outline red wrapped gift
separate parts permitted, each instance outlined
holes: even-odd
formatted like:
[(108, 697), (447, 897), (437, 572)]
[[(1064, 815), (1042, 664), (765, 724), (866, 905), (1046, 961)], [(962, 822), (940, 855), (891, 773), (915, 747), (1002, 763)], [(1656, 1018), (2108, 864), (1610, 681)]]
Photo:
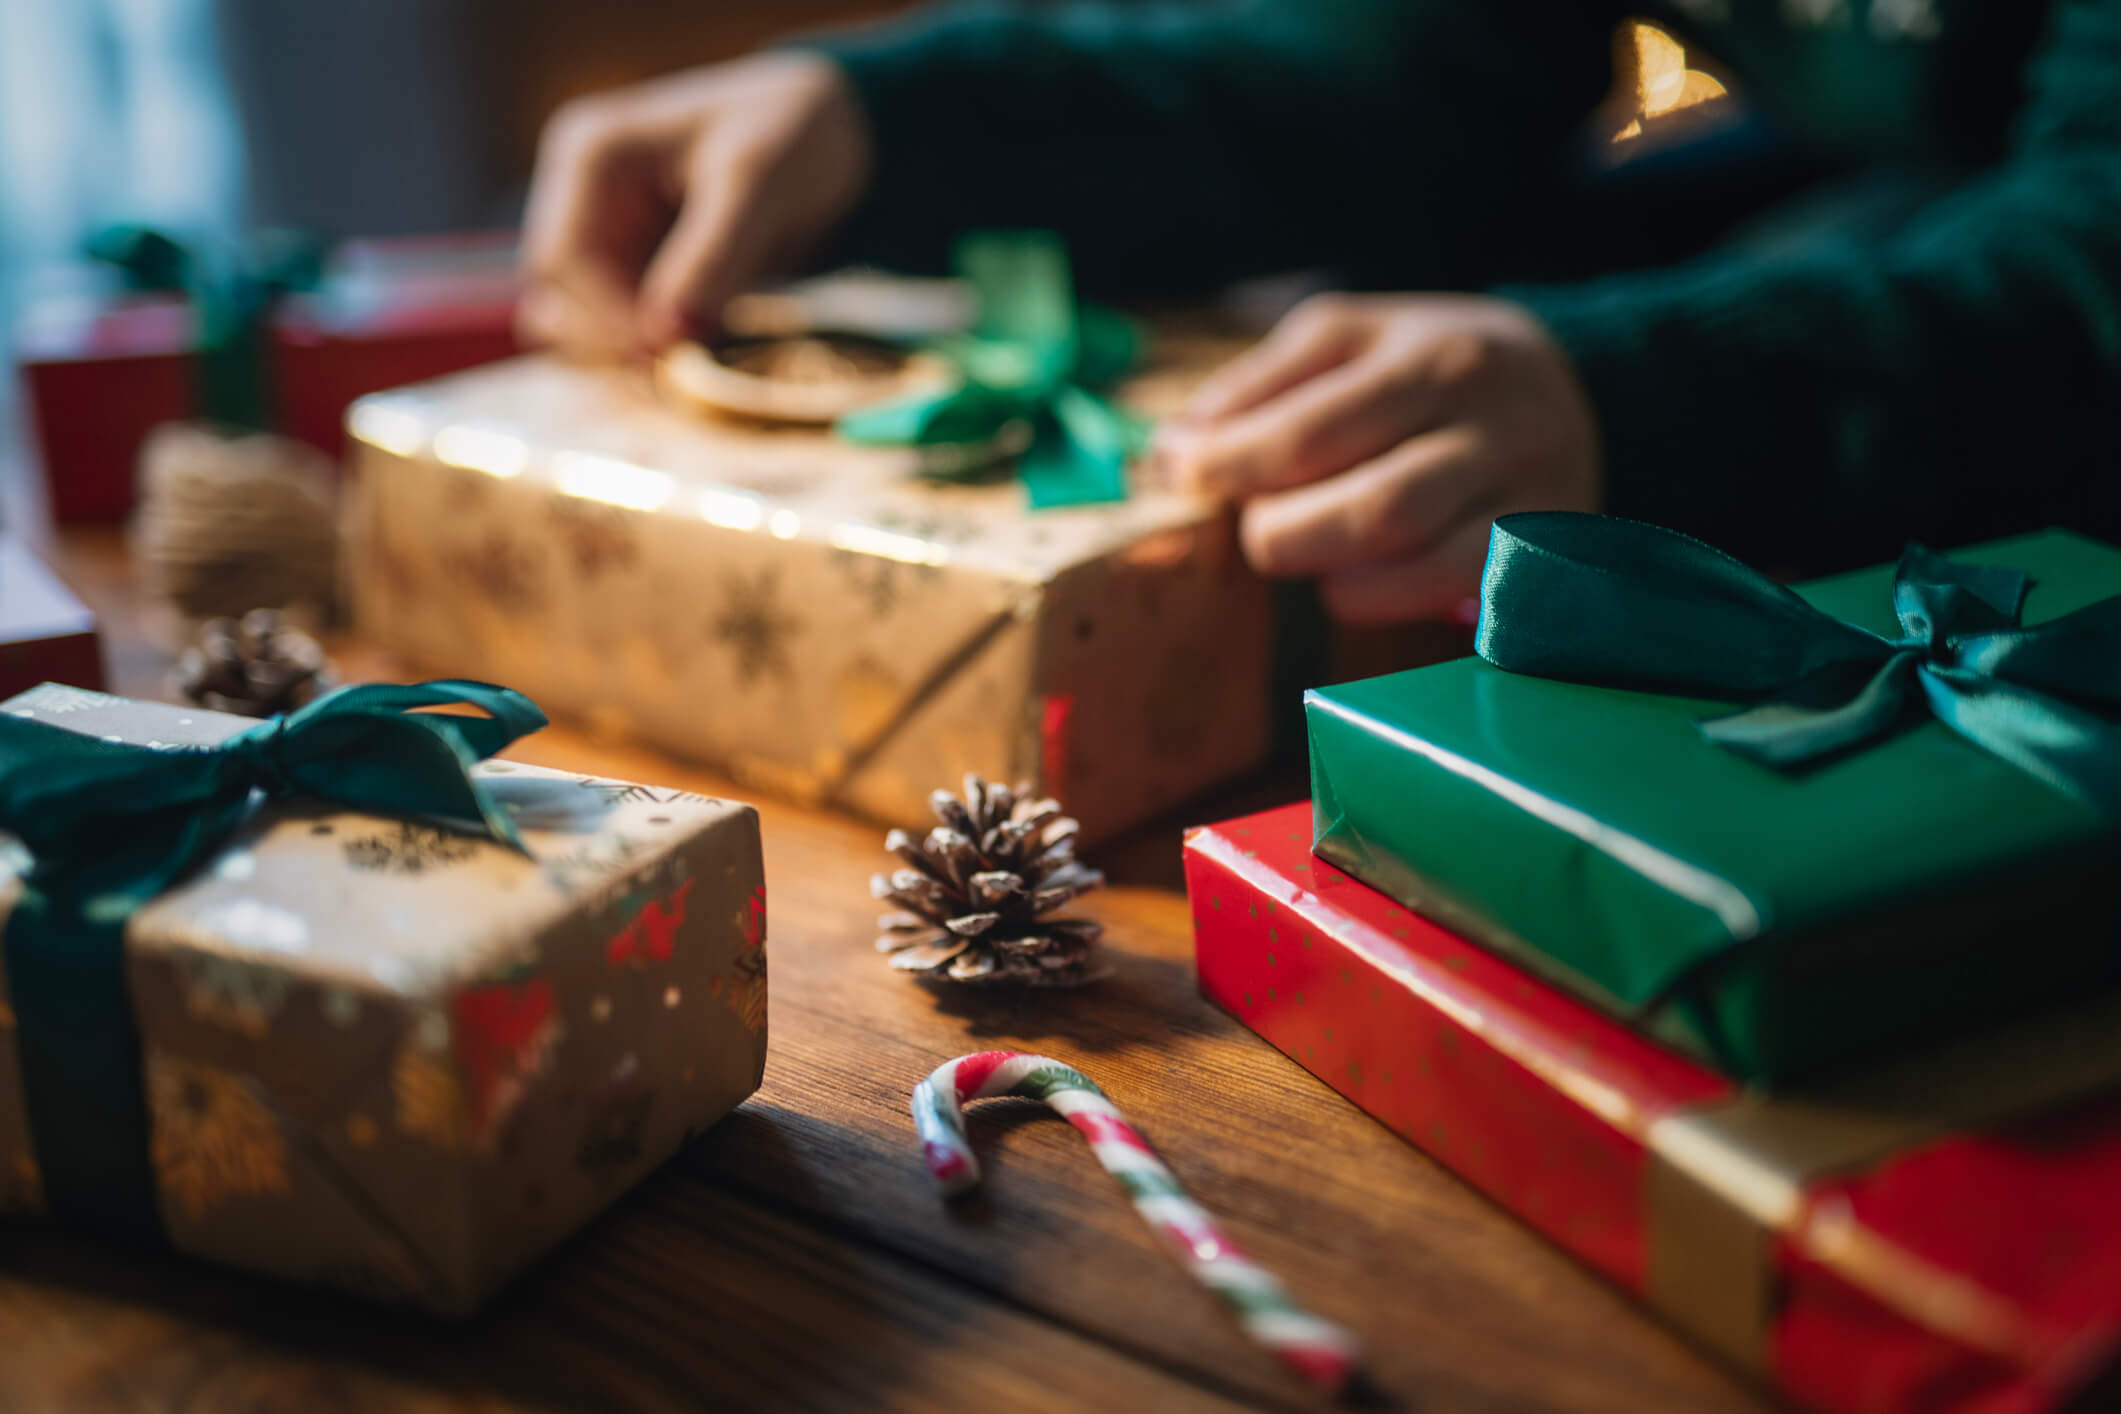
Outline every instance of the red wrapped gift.
[(100, 689), (105, 681), (94, 615), (15, 537), (0, 529), (0, 700), (47, 681), (88, 689)]
[[(498, 234), (350, 242), (335, 248), (316, 289), (279, 300), (268, 318), (265, 376), (279, 429), (336, 457), (342, 451), (344, 409), (359, 396), (488, 362), (517, 353), (511, 325), (515, 290), (513, 236)], [(161, 422), (215, 414), (199, 403), (198, 320), (183, 296), (88, 289), (31, 301), (16, 333), (15, 351), (46, 474), (51, 513), (60, 523), (122, 519), (134, 505), (136, 460), (148, 431)]]
[(171, 295), (129, 295), (109, 298), (73, 296), (33, 302), (16, 332), (15, 354), (45, 476), (50, 514), (61, 523), (122, 519), (133, 505), (135, 462), (147, 431), (159, 423), (193, 416), (198, 408), (190, 357), (198, 321), (183, 298)]
[(2111, 997), (1799, 1092), (1747, 1093), (1312, 857), (1310, 805), (1302, 803), (1191, 832), (1184, 851), (1202, 991), (1365, 1110), (1681, 1328), (1798, 1402), (1831, 1410), (2016, 1414), (2059, 1407), (2110, 1366), (2121, 1339), (2121, 1033), (2121, 998)]

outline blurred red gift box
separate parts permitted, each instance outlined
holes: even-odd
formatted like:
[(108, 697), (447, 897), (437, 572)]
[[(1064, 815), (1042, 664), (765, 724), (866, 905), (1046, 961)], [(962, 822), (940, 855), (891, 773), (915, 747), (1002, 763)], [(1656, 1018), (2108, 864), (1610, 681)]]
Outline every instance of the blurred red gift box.
[[(337, 457), (342, 449), (344, 409), (359, 396), (503, 358), (518, 351), (511, 327), (516, 290), (514, 235), (503, 232), (344, 242), (333, 249), (317, 288), (281, 298), (268, 313), (264, 355), (275, 428)], [(125, 292), (115, 280), (72, 271), (75, 289), (32, 297), (16, 331), (15, 348), (55, 521), (66, 522), (121, 520), (135, 503), (135, 463), (147, 432), (158, 423), (201, 415), (197, 365), (199, 318), (182, 294)]]

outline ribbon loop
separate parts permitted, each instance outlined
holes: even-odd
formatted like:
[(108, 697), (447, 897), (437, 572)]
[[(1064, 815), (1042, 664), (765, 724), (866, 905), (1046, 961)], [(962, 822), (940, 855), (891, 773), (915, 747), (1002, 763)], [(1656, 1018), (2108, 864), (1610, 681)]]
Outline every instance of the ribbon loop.
[(1507, 670), (1670, 692), (1737, 698), (1765, 697), (1845, 663), (1878, 664), (1892, 651), (1884, 639), (1826, 615), (1726, 554), (1676, 532), (1615, 518), (1556, 513), (1505, 516), (1493, 526), (1475, 645), (1480, 656)]
[(2121, 708), (2121, 595), (2029, 629), (2012, 628), (1965, 638), (1958, 645), (1959, 665), (1972, 672), (2070, 696), (2102, 708)]
[(1919, 545), (1908, 546), (1895, 570), (1894, 607), (1911, 646), (1920, 645), (1933, 662), (1948, 664), (1956, 655), (1957, 638), (2017, 626), (2029, 580), (2022, 572), (1955, 561)]
[[(836, 430), (849, 441), (871, 445), (940, 445), (997, 443), (1013, 422), (1029, 423), (1032, 440), (1019, 459), (1019, 474), (1033, 510), (1126, 499), (1126, 463), (1146, 443), (1147, 425), (1114, 404), (1102, 391), (1133, 367), (1141, 340), (1132, 322), (1111, 311), (1077, 304), (1064, 245), (1052, 232), (979, 233), (961, 242), (955, 259), (960, 273), (972, 289), (979, 314), (971, 331), (934, 344), (961, 379), (955, 388), (861, 410), (841, 419)], [(954, 462), (952, 470), (928, 473), (940, 480), (963, 479)]]
[(2121, 727), (2097, 713), (2121, 706), (2121, 595), (2030, 629), (2020, 624), (2028, 580), (2020, 571), (1972, 564), (1911, 545), (1896, 568), (1892, 604), (1906, 636), (1894, 642), (1833, 617), (1731, 557), (1675, 532), (1615, 518), (1566, 513), (1505, 516), (1493, 525), (1475, 647), (1480, 656), (1504, 670), (1615, 687), (1756, 702), (1746, 710), (1698, 724), (1706, 740), (1778, 770), (1793, 771), (1880, 741), (1928, 714), (1982, 749), (2116, 818), (2121, 818)]

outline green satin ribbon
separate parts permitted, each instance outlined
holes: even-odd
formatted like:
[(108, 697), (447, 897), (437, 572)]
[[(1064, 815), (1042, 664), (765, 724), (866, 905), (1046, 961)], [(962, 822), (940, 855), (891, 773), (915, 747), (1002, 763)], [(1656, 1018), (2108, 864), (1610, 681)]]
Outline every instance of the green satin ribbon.
[(1475, 648), (1482, 658), (1507, 671), (1639, 690), (1757, 702), (1746, 710), (1698, 724), (1708, 741), (1775, 769), (1792, 772), (1873, 744), (1929, 715), (1998, 758), (2116, 818), (2121, 818), (2121, 725), (2098, 714), (2121, 710), (2121, 595), (2030, 628), (2019, 623), (2029, 579), (2019, 571), (1972, 565), (1911, 545), (1897, 566), (1892, 601), (1904, 635), (1889, 639), (1833, 617), (1726, 554), (1678, 533), (1614, 517), (1540, 512), (1500, 518), (1492, 529)]
[[(255, 797), (320, 799), (354, 810), (423, 817), (525, 849), (511, 821), (469, 769), (546, 722), (536, 705), (509, 689), (474, 682), (440, 682), (346, 687), (211, 747), (153, 747), (84, 735), (31, 718), (0, 714), (0, 828), (20, 839), (32, 861), (5, 930), (5, 959), (16, 1022), (23, 1090), (48, 1204), (59, 1217), (151, 1241), (161, 1234), (149, 1159), (139, 1049), (125, 988), (124, 931), (130, 915), (222, 847), (250, 813)], [(488, 716), (439, 715), (418, 709), (462, 705), (482, 709)]]
[[(1142, 342), (1133, 322), (1113, 311), (1076, 303), (1064, 242), (1047, 231), (974, 234), (959, 243), (956, 266), (973, 291), (977, 312), (972, 330), (927, 346), (952, 364), (961, 380), (949, 390), (858, 411), (838, 421), (839, 435), (860, 444), (930, 446), (993, 443), (1015, 425), (1027, 425), (1031, 437), (1017, 464), (1032, 509), (1121, 501), (1127, 497), (1126, 464), (1145, 446), (1150, 425), (1105, 397), (1105, 390), (1135, 366)], [(964, 479), (966, 472), (931, 472), (942, 479)]]
[(295, 232), (262, 232), (238, 255), (217, 261), (156, 228), (120, 224), (92, 235), (85, 248), (90, 257), (118, 269), (131, 290), (184, 294), (199, 319), (194, 365), (199, 416), (235, 427), (270, 428), (276, 419), (264, 322), (273, 304), (282, 294), (316, 288), (322, 277), (324, 251), (320, 242)]

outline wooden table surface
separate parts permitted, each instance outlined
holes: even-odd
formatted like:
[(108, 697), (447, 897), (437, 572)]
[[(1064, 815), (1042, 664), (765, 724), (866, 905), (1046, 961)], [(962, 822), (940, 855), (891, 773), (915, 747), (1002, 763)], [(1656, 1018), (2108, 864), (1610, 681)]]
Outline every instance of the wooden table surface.
[[(971, 1049), (1035, 1048), (1081, 1066), (1137, 1121), (1192, 1190), (1306, 1305), (1358, 1332), (1368, 1347), (1377, 1406), (1414, 1410), (1749, 1410), (1765, 1401), (1197, 995), (1175, 820), (1100, 856), (1116, 884), (1087, 902), (1106, 923), (1116, 976), (1081, 994), (943, 998), (888, 970), (873, 952), (868, 876), (881, 859), (879, 831), (866, 824), (761, 800), (770, 894), (771, 1047), (762, 1091), (522, 1280), (477, 1321), (449, 1327), (172, 1258), (142, 1256), (41, 1227), (10, 1227), (0, 1268), (0, 1409), (15, 1410), (1158, 1409), (1321, 1408), (1168, 1260), (1074, 1132), (1041, 1108), (1009, 1102), (974, 1112), (971, 1135), (989, 1170), (983, 1193), (954, 1207), (939, 1202), (918, 1156), (906, 1107), (912, 1086), (938, 1062)], [(63, 537), (56, 565), (103, 614), (115, 691), (159, 697), (166, 659), (141, 635), (123, 551), (114, 533)], [(730, 785), (695, 768), (556, 726), (509, 753), (527, 761), (728, 795)], [(351, 677), (404, 676), (360, 644), (332, 645)], [(1206, 818), (1272, 800), (1258, 789), (1194, 812)]]

